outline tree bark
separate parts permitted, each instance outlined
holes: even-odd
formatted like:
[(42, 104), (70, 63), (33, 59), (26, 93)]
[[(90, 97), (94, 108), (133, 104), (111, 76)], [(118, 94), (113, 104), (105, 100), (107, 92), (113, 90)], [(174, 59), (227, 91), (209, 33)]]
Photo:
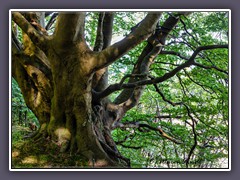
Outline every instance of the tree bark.
[[(98, 165), (105, 166), (112, 166), (117, 165), (116, 159), (110, 157), (106, 151), (103, 148), (100, 141), (99, 136), (103, 136), (102, 131), (98, 130), (98, 138), (94, 129), (101, 128), (96, 125), (97, 120), (92, 109), (91, 80), (92, 82), (93, 73), (89, 74), (87, 65), (82, 65), (82, 61), (88, 61), (89, 55), (74, 53), (73, 52), (79, 51), (76, 49), (70, 49), (62, 54), (57, 54), (53, 51), (49, 53), (49, 57), (55, 57), (50, 60), (56, 63), (52, 63), (52, 67), (54, 90), (53, 97), (51, 101), (51, 115), (50, 122), (48, 126), (48, 133), (52, 139), (58, 143), (61, 149), (61, 153), (69, 150), (72, 153), (78, 153), (88, 158), (90, 163), (94, 163), (97, 167)], [(102, 139), (103, 143), (105, 143), (105, 139)], [(61, 56), (61, 59), (57, 58)]]

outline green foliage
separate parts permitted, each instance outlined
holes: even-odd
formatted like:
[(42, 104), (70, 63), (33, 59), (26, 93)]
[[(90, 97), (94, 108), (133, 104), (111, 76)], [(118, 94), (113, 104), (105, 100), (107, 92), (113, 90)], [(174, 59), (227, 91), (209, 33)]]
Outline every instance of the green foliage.
[(35, 116), (32, 112), (27, 106), (25, 103), (25, 102), (20, 89), (16, 82), (12, 77), (12, 102), (11, 100), (12, 108), (12, 123), (14, 124), (23, 125), (27, 125), (28, 123), (29, 122), (33, 122), (37, 124), (35, 125), (38, 125), (38, 121)]
[[(158, 86), (166, 99), (174, 103), (181, 102), (189, 107), (190, 113), (196, 121), (196, 125), (195, 129), (198, 143), (191, 158), (188, 166), (194, 168), (228, 167), (228, 138), (229, 130), (228, 123), (229, 119), (228, 100), (228, 63), (228, 50), (224, 49), (215, 49), (217, 50), (204, 51), (196, 58), (196, 62), (207, 67), (214, 66), (224, 71), (219, 71), (213, 68), (209, 69), (205, 69), (201, 67), (193, 66), (185, 69), (172, 78), (162, 83)], [(142, 167), (176, 168), (186, 168), (185, 161), (191, 148), (194, 143), (194, 138), (192, 128), (188, 123), (192, 123), (187, 110), (184, 105), (173, 106), (164, 100), (155, 90), (154, 86), (149, 84), (143, 94), (138, 106), (127, 113), (122, 122), (134, 122), (145, 123), (155, 127), (159, 127), (170, 136), (184, 143), (178, 145), (164, 138), (158, 133), (153, 131), (143, 132), (133, 128), (121, 129), (117, 129), (113, 131), (113, 137), (117, 142), (121, 142), (118, 147), (123, 155), (131, 159), (132, 166), (137, 168)], [(185, 24), (179, 23), (178, 24), (167, 41), (164, 51), (174, 51), (179, 53), (184, 57), (189, 58), (195, 48), (205, 45), (228, 43), (228, 18), (226, 12), (212, 12), (204, 13), (198, 12), (182, 18)], [(186, 61), (178, 56), (168, 55), (163, 54), (158, 56), (151, 68), (151, 75), (159, 77), (172, 70)], [(134, 58), (139, 57), (139, 50), (131, 52), (112, 65), (110, 69), (114, 75), (110, 78), (114, 82), (118, 81), (126, 72), (130, 72), (133, 66), (129, 62), (134, 62)], [(172, 118), (156, 118), (157, 115), (168, 115)], [(189, 34), (185, 31), (184, 26), (188, 30)], [(165, 13), (163, 19), (168, 17)], [(125, 69), (123, 74), (120, 69)]]
[(12, 126), (12, 143), (15, 144), (22, 140), (24, 136), (25, 136), (29, 133), (31, 133), (30, 128), (29, 130), (28, 124), (29, 122), (34, 123), (38, 126), (39, 126), (39, 123), (37, 119), (30, 109), (26, 106), (25, 102), (21, 93), (21, 91), (16, 81), (12, 78), (12, 91), (11, 108), (12, 114), (11, 112)]
[(93, 49), (95, 42), (97, 30), (98, 18), (98, 13), (96, 12), (91, 12), (87, 13), (87, 15), (85, 27), (85, 38), (89, 45)]

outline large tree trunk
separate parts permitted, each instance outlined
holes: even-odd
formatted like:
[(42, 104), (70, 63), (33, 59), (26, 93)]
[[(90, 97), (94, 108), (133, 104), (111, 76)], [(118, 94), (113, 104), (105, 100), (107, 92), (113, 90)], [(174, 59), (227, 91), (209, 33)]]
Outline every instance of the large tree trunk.
[[(91, 167), (110, 167), (118, 166), (120, 167), (129, 166), (129, 161), (120, 155), (111, 136), (111, 124), (117, 117), (112, 106), (104, 100), (100, 101), (94, 101), (92, 98), (92, 83), (93, 73), (89, 73), (86, 63), (84, 66), (81, 62), (88, 61), (88, 55), (84, 55), (77, 53), (77, 49), (73, 48), (70, 48), (66, 51), (49, 50), (48, 58), (51, 62), (52, 82), (49, 84), (45, 84), (49, 80), (41, 73), (43, 72), (34, 71), (31, 65), (25, 65), (23, 69), (18, 63), (17, 59), (13, 60), (14, 75), (15, 79), (18, 81), (21, 88), (27, 104), (32, 110), (40, 121), (40, 127), (37, 133), (32, 138), (36, 141), (43, 138), (52, 140), (50, 141), (57, 144), (60, 152), (64, 153), (68, 152), (81, 155), (88, 159), (88, 165)], [(35, 81), (31, 80), (34, 75), (36, 77)], [(42, 88), (38, 89), (39, 84), (42, 84)], [(52, 87), (47, 89), (48, 85)]]
[(151, 35), (161, 14), (149, 14), (137, 29), (120, 42), (110, 46), (113, 20), (113, 13), (100, 13), (99, 17), (98, 34), (94, 51), (90, 50), (85, 41), (84, 36), (84, 25), (85, 13), (63, 14), (59, 14), (55, 31), (53, 36), (47, 36), (45, 30), (38, 24), (40, 20), (35, 13), (13, 13), (13, 19), (25, 32), (23, 40), (24, 48), (18, 43), (13, 33), (13, 67), (12, 65), (13, 76), (17, 81), (23, 93), (27, 105), (34, 113), (40, 122), (40, 127), (37, 133), (32, 137), (36, 142), (40, 139), (52, 140), (50, 142), (58, 145), (59, 152), (64, 153), (68, 152), (81, 155), (87, 160), (90, 167), (129, 167), (130, 163), (128, 159), (122, 156), (117, 149), (116, 145), (111, 136), (111, 131), (114, 124), (121, 120), (127, 110), (134, 106), (140, 97), (141, 92), (136, 91), (134, 95), (129, 94), (130, 99), (120, 104), (114, 104), (108, 101), (106, 96), (98, 96), (100, 91), (104, 92), (107, 87), (107, 66), (113, 62), (132, 48)]
[[(77, 53), (77, 49), (69, 48), (67, 51), (59, 54), (53, 51), (49, 53), (49, 57), (54, 58), (50, 61), (57, 63), (52, 63), (53, 83), (54, 84), (53, 95), (51, 102), (51, 115), (49, 124), (47, 129), (49, 137), (58, 143), (62, 153), (68, 151), (72, 153), (78, 153), (88, 158), (90, 163), (96, 166), (123, 166), (118, 163), (117, 152), (110, 147), (106, 141), (104, 134), (111, 132), (106, 129), (110, 129), (102, 122), (108, 120), (103, 118), (106, 117), (106, 110), (103, 114), (99, 114), (100, 109), (103, 109), (103, 106), (99, 104), (97, 105), (92, 103), (92, 81), (93, 73), (89, 74), (87, 65), (84, 65), (80, 62), (89, 62), (88, 55)], [(112, 139), (111, 143), (115, 143)], [(94, 107), (96, 110), (92, 111)], [(57, 58), (61, 57), (61, 59)]]

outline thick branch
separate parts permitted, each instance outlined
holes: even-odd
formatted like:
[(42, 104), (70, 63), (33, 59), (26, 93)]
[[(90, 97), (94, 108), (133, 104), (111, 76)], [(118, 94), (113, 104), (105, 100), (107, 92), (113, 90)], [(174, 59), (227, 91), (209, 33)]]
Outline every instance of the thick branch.
[(47, 77), (51, 84), (52, 77), (52, 73), (50, 67), (43, 62), (42, 59), (37, 58), (39, 57), (33, 56), (31, 57), (26, 55), (22, 53), (20, 53), (13, 55), (17, 58), (18, 58), (19, 63), (24, 66), (31, 66), (38, 69), (40, 71)]
[(106, 12), (105, 15), (103, 23), (103, 49), (107, 48), (110, 44), (112, 39), (112, 30), (114, 17), (114, 13), (112, 12)]
[(158, 12), (160, 13), (149, 13), (139, 26), (131, 33), (125, 38), (122, 40), (110, 46), (102, 51), (101, 53), (97, 54), (96, 61), (96, 65), (95, 69), (100, 69), (107, 66), (112, 63), (130, 50), (136, 46), (151, 35), (153, 32), (156, 26), (157, 22), (160, 17), (162, 13)]
[(103, 22), (105, 14), (105, 12), (101, 12), (100, 11), (98, 20), (97, 33), (95, 43), (94, 48), (93, 50), (98, 52), (102, 50), (103, 46)]
[[(118, 90), (123, 89), (121, 88), (127, 85), (122, 83), (129, 77), (133, 77), (136, 78), (136, 77), (145, 79), (147, 78), (147, 74), (144, 72), (148, 72), (148, 69), (150, 65), (153, 61), (160, 51), (162, 46), (156, 46), (149, 54), (144, 57), (143, 61), (145, 61), (144, 64), (140, 63), (142, 64), (140, 72), (144, 73), (142, 74), (133, 74), (124, 76), (120, 82), (120, 83), (113, 85), (111, 85), (105, 90), (100, 93), (97, 93), (97, 98), (101, 99), (109, 95), (116, 90)], [(134, 95), (128, 100), (133, 102), (133, 98), (136, 99), (136, 96), (135, 98)], [(136, 82), (132, 82), (127, 84), (134, 84), (142, 81), (138, 81)], [(126, 103), (130, 106), (132, 106), (132, 103)], [(134, 87), (128, 87), (130, 88), (134, 88), (138, 86), (132, 86)], [(135, 94), (140, 94), (137, 92), (135, 92)], [(140, 91), (140, 90), (141, 89), (137, 90)], [(135, 100), (134, 102), (136, 102)]]
[(12, 14), (12, 18), (15, 23), (27, 34), (34, 44), (38, 46), (40, 49), (45, 50), (46, 50), (47, 40), (48, 40), (47, 36), (44, 35), (37, 31), (24, 17), (21, 13), (17, 12), (13, 12)]
[(48, 117), (50, 116), (50, 102), (52, 97), (52, 91), (51, 86), (47, 79), (41, 71), (31, 65), (25, 66), (22, 65), (21, 61), (25, 61), (20, 57), (13, 55), (12, 58), (12, 74), (13, 78), (17, 81), (20, 88), (23, 94), (23, 96), (27, 105), (34, 113), (38, 119), (41, 125), (45, 122), (49, 121)]
[(23, 67), (29, 65), (33, 66), (38, 69), (43, 73), (44, 73), (46, 77), (50, 80), (52, 79), (52, 77), (50, 65), (46, 58), (42, 52), (43, 51), (37, 50), (36, 49), (35, 56), (29, 56), (25, 54), (24, 55), (23, 49), (21, 45), (18, 41), (13, 32), (12, 33), (12, 57), (17, 58), (19, 62)]
[(54, 42), (58, 44), (61, 47), (65, 47), (73, 45), (75, 43), (81, 42), (85, 42), (84, 37), (84, 30), (85, 16), (85, 12), (79, 12), (68, 14), (70, 13), (63, 12), (65, 13), (61, 12), (63, 13), (59, 13), (58, 17), (54, 34)]
[[(142, 74), (142, 78), (140, 75), (139, 78), (140, 80), (144, 80), (147, 79), (147, 73), (149, 72), (149, 68), (154, 61), (154, 60), (160, 52), (162, 48), (162, 46), (159, 42), (159, 44), (155, 46), (149, 54), (144, 58), (142, 63), (140, 67), (140, 71)], [(143, 91), (145, 88), (144, 86), (140, 86), (136, 88), (135, 88), (132, 94), (129, 98), (125, 103), (122, 103), (123, 106), (122, 106), (125, 112), (132, 108), (133, 107), (138, 103)]]
[(99, 12), (98, 24), (97, 31), (97, 35), (94, 47), (94, 51), (96, 51), (98, 52), (104, 49), (110, 45), (112, 38), (112, 30), (114, 15), (114, 13), (110, 12), (101, 12), (100, 14)]

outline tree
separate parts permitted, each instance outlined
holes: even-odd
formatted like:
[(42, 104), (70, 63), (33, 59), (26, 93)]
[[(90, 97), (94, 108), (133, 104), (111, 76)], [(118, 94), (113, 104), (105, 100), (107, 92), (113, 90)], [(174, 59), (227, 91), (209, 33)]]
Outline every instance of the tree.
[[(205, 139), (203, 138), (210, 129), (215, 128), (217, 132), (221, 131), (204, 118), (212, 117), (212, 121), (218, 119), (226, 124), (228, 119), (227, 108), (228, 69), (227, 71), (228, 55), (227, 12), (200, 13), (180, 12), (150, 12), (135, 19), (138, 23), (133, 26), (134, 13), (126, 13), (124, 18), (120, 17), (125, 13), (113, 12), (70, 12), (12, 12), (13, 27), (12, 32), (12, 75), (19, 85), (28, 108), (32, 110), (39, 122), (41, 128), (31, 137), (34, 141), (45, 140), (57, 144), (61, 153), (81, 154), (86, 160), (89, 166), (100, 167), (130, 167), (130, 161), (120, 153), (116, 144), (116, 135), (113, 130), (130, 128), (137, 129), (142, 133), (156, 132), (163, 138), (175, 145), (189, 148), (177, 157), (184, 159), (184, 163), (187, 168), (191, 160), (203, 149), (210, 146), (211, 138)], [(129, 112), (135, 107), (141, 105), (140, 100), (145, 90), (149, 87), (154, 96), (158, 95), (157, 102), (154, 106), (157, 110), (152, 121), (143, 122), (136, 119), (126, 120)], [(116, 29), (115, 22), (129, 28), (121, 41), (111, 44), (113, 33)], [(179, 127), (170, 131), (163, 127), (164, 122), (166, 127), (172, 127), (168, 121), (161, 121), (161, 119), (178, 119)], [(121, 63), (124, 74), (120, 78), (116, 71), (109, 69), (113, 63)], [(192, 138), (187, 144), (182, 133), (186, 135), (190, 133)], [(115, 72), (117, 82), (109, 84), (109, 80), (115, 80), (109, 72)], [(222, 128), (223, 137), (227, 138), (227, 125)], [(159, 103), (161, 97), (163, 102), (174, 107), (164, 109), (163, 103)], [(219, 22), (217, 25), (212, 25), (213, 20)], [(218, 38), (213, 38), (217, 33), (221, 33)], [(123, 141), (117, 143), (123, 146)], [(44, 27), (44, 20), (48, 23)], [(127, 25), (124, 21), (132, 23)], [(116, 64), (114, 68), (120, 68)], [(125, 136), (125, 140), (131, 135)], [(178, 138), (173, 135), (182, 136)], [(163, 144), (165, 148), (170, 147)], [(209, 23), (206, 27), (204, 23)]]

